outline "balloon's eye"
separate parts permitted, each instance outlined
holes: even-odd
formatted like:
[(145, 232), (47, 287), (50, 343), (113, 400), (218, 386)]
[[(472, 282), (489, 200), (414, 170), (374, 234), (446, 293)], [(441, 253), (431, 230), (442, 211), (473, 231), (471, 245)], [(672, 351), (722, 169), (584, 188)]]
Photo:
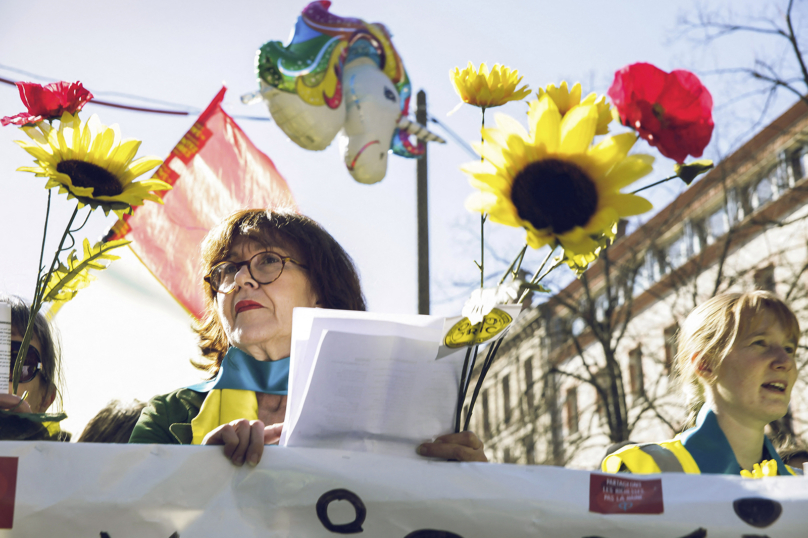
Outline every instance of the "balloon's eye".
[(384, 94), (385, 98), (391, 101), (395, 102), (397, 101), (396, 94), (392, 90), (385, 86), (384, 90)]

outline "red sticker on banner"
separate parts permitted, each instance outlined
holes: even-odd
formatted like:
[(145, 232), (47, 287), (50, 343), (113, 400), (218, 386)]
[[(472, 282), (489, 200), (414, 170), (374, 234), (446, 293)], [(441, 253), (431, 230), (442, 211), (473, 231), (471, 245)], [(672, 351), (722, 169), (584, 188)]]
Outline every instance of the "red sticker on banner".
[(660, 514), (664, 512), (664, 508), (661, 479), (654, 479), (640, 480), (612, 474), (608, 475), (590, 474), (590, 502), (589, 511), (605, 514)]
[(15, 501), (17, 476), (18, 457), (0, 457), (0, 529), (9, 529), (13, 528), (13, 521)]

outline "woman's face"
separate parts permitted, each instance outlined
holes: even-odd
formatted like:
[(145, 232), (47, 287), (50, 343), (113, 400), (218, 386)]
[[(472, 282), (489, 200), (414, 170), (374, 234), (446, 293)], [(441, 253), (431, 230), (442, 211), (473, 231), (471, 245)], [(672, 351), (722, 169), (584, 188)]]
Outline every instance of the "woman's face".
[[(317, 298), (309, 281), (306, 270), (289, 261), (276, 281), (262, 286), (252, 278), (246, 265), (241, 267), (237, 273), (235, 289), (230, 294), (217, 293), (216, 305), (219, 318), (231, 344), (259, 360), (278, 360), (289, 356), (291, 345), (292, 311), (296, 307), (313, 307), (317, 305)], [(285, 248), (278, 246), (268, 247), (249, 238), (237, 238), (226, 260), (234, 262), (248, 261), (259, 252), (271, 251), (282, 257), (290, 256), (298, 261), (296, 254)]]
[(745, 334), (741, 336), (715, 373), (714, 383), (708, 387), (718, 412), (733, 416), (738, 422), (761, 428), (771, 421), (781, 418), (787, 413), (790, 400), (790, 395), (797, 377), (795, 358), (797, 344), (784, 330), (773, 315), (765, 311)]
[[(20, 397), (27, 391), (28, 393), (26, 400), (34, 413), (40, 413), (45, 412), (52, 403), (55, 398), (55, 391), (50, 384), (45, 384), (41, 371), (37, 371), (36, 375), (31, 381), (24, 383), (19, 383), (16, 395)], [(30, 342), (30, 347), (33, 347), (41, 356), (41, 343), (37, 337), (33, 336)], [(11, 338), (13, 342), (21, 343), (23, 339), (23, 335), (19, 333), (16, 329), (12, 327)], [(9, 394), (13, 391), (11, 380), (9, 380)], [(16, 358), (17, 357), (12, 357), (12, 361)]]

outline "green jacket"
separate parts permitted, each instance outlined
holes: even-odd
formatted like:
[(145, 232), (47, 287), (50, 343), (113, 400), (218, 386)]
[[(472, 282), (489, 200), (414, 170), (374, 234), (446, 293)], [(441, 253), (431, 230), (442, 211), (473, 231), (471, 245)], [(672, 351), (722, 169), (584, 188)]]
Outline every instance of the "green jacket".
[(207, 394), (183, 388), (164, 395), (155, 396), (143, 410), (130, 438), (129, 443), (156, 444), (191, 444), (193, 436), (191, 422), (198, 414)]

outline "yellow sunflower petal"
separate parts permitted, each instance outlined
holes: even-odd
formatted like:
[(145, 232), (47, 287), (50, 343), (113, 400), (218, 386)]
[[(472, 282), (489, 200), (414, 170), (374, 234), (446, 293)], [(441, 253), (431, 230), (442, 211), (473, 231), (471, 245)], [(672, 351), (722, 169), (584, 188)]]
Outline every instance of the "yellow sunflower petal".
[(561, 122), (561, 116), (553, 100), (545, 95), (536, 102), (530, 103), (530, 109), (528, 114), (530, 127), (530, 137), (535, 143), (542, 142), (548, 152), (556, 152), (559, 146), (560, 140), (560, 134), (559, 129)]
[(568, 112), (561, 121), (559, 153), (567, 155), (585, 152), (592, 142), (597, 124), (597, 112), (596, 107), (589, 105), (579, 105)]
[(591, 167), (588, 171), (594, 176), (602, 176), (609, 172), (615, 165), (625, 158), (637, 139), (633, 133), (624, 133), (617, 135), (608, 137), (593, 147), (587, 152), (590, 158), (589, 165)]
[(498, 197), (492, 193), (486, 192), (474, 192), (466, 199), (465, 206), (468, 211), (485, 213), (496, 204)]
[(627, 157), (614, 166), (600, 183), (605, 192), (615, 192), (631, 184), (650, 173), (653, 169), (654, 157), (644, 154), (635, 154)]
[(639, 196), (630, 194), (615, 193), (613, 194), (608, 194), (602, 197), (603, 204), (613, 207), (619, 213), (620, 217), (624, 217), (638, 215), (644, 213), (653, 209), (653, 205), (646, 199)]

